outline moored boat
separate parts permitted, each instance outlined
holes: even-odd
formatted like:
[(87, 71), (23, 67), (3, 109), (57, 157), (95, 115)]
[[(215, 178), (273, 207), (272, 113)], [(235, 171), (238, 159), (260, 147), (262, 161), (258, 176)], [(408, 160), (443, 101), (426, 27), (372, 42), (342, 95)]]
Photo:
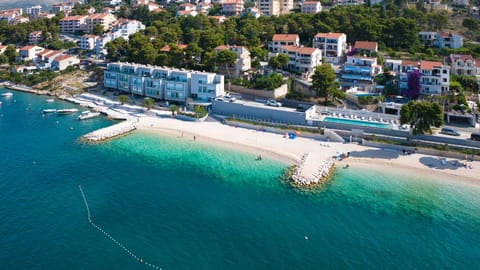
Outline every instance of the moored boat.
[(0, 96), (6, 97), (10, 97), (14, 95), (13, 94), (12, 92), (4, 92), (6, 93), (1, 93)]
[(49, 103), (54, 102), (54, 101), (53, 97), (52, 99), (46, 99), (45, 101)]
[(92, 118), (96, 117), (100, 115), (100, 112), (95, 112), (87, 110), (87, 111), (82, 112), (78, 117), (77, 119), (79, 120), (83, 120)]
[(45, 109), (41, 111), (43, 112), (41, 113), (53, 113), (58, 111), (55, 109)]
[(70, 114), (76, 112), (78, 112), (78, 109), (74, 108), (70, 109), (61, 109), (56, 111), (57, 114)]

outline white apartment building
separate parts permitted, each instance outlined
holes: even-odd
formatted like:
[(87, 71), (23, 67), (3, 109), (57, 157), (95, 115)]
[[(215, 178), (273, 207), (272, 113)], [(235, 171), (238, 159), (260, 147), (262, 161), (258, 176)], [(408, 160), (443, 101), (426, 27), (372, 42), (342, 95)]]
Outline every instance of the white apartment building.
[(353, 5), (364, 5), (365, 3), (365, 1), (363, 0), (337, 0), (334, 2), (338, 5), (350, 6)]
[(89, 34), (86, 34), (80, 37), (79, 46), (82, 50), (94, 50), (96, 42), (97, 36)]
[(30, 61), (34, 60), (37, 56), (38, 53), (44, 50), (44, 48), (36, 46), (25, 46), (19, 49), (19, 53), (18, 60), (23, 61)]
[(281, 52), (288, 55), (289, 60), (287, 65), (288, 69), (296, 71), (309, 75), (313, 74), (315, 67), (322, 64), (322, 53), (320, 49), (309, 47), (287, 46), (282, 46)]
[(301, 12), (304, 13), (317, 13), (322, 11), (322, 6), (320, 1), (306, 1), (302, 3)]
[(214, 73), (210, 73), (173, 69), (162, 67), (117, 62), (108, 64), (104, 74), (104, 86), (108, 88), (123, 91), (129, 93), (180, 103), (186, 103), (186, 99), (190, 97), (201, 100), (208, 101), (224, 94), (224, 79), (222, 75), (218, 75)]
[(451, 67), (451, 74), (457, 75), (476, 76), (477, 74), (477, 68), (476, 61), (473, 57), (472, 55), (454, 54), (450, 54), (449, 56), (445, 57), (445, 58), (444, 62)]
[(463, 46), (463, 38), (459, 35), (448, 32), (438, 32), (436, 35), (436, 46), (442, 49), (445, 48), (457, 49)]
[(251, 69), (251, 60), (250, 53), (245, 46), (236, 46), (222, 45), (215, 48), (215, 51), (228, 50), (235, 52), (237, 56), (235, 63), (231, 66), (226, 66), (222, 65), (218, 66), (218, 73), (223, 75), (229, 78), (236, 78), (241, 76), (247, 71)]
[(39, 14), (40, 14), (42, 10), (42, 6), (41, 5), (37, 5), (35, 6), (31, 6), (33, 7), (26, 8), (26, 15), (31, 18), (37, 18)]
[(85, 20), (85, 32), (90, 33), (92, 33), (95, 26), (99, 25), (103, 26), (104, 31), (108, 31), (115, 24), (117, 20), (115, 16), (111, 14), (90, 14)]
[(242, 13), (244, 9), (244, 1), (242, 0), (225, 0), (220, 3), (220, 5), (222, 9), (222, 13), (226, 15), (238, 15)]
[(344, 63), (341, 76), (341, 80), (340, 82), (342, 87), (357, 87), (361, 88), (365, 90), (373, 90), (374, 79), (376, 75), (380, 74), (382, 71), (382, 66), (377, 64), (377, 58), (373, 57), (366, 57), (359, 55), (355, 55), (351, 56), (347, 56), (346, 62)]
[(85, 29), (85, 24), (87, 16), (83, 15), (78, 15), (74, 16), (70, 16), (63, 18), (59, 20), (59, 24), (60, 32), (65, 33), (74, 33), (78, 31), (84, 31)]
[(22, 18), (23, 10), (20, 8), (14, 8), (12, 9), (0, 10), (0, 21), (5, 21), (9, 24), (15, 24), (19, 20)]
[(56, 71), (60, 71), (64, 70), (68, 67), (70, 66), (77, 65), (81, 62), (80, 61), (77, 57), (69, 55), (63, 54), (56, 56), (52, 62), (51, 67), (52, 70)]
[(421, 73), (420, 84), (421, 89), (419, 94), (430, 95), (434, 94), (436, 95), (440, 95), (448, 91), (449, 91), (450, 75), (450, 67), (442, 64), (441, 62), (431, 61), (419, 61), (421, 62), (413, 61), (403, 60), (401, 70), (399, 74), (399, 85), (401, 91), (406, 91), (408, 86), (408, 73), (414, 69), (418, 69)]
[(257, 0), (257, 7), (263, 15), (270, 16), (276, 16), (289, 13), (294, 7), (293, 0)]
[(28, 39), (28, 43), (32, 45), (36, 44), (41, 41), (42, 41), (42, 31), (34, 31), (30, 33), (29, 32)]
[(347, 48), (346, 38), (347, 40), (346, 34), (342, 33), (318, 33), (314, 36), (312, 44), (314, 48), (318, 48), (321, 49), (327, 62), (330, 63), (339, 63)]
[(421, 31), (423, 32), (418, 32), (418, 38), (420, 42), (427, 46), (434, 46), (434, 45), (436, 38), (436, 32), (429, 32)]
[(273, 53), (277, 53), (281, 52), (281, 48), (284, 46), (300, 46), (300, 42), (299, 35), (297, 34), (274, 34), (274, 35), (271, 42), (269, 42), (268, 47), (268, 51)]
[(77, 2), (73, 1), (68, 1), (70, 2), (63, 2), (52, 5), (52, 13), (58, 14), (56, 13), (62, 12), (68, 15), (72, 10), (75, 5), (78, 1)]
[(115, 38), (117, 38), (121, 37), (126, 40), (128, 40), (130, 35), (131, 35), (145, 29), (145, 25), (141, 22), (136, 20), (122, 19), (120, 19), (113, 26), (111, 33), (113, 33)]

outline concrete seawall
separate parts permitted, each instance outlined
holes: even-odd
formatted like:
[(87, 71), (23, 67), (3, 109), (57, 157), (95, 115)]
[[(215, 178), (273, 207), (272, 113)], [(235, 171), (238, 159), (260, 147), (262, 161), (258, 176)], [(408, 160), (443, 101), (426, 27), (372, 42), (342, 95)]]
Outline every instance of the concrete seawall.
[(91, 142), (99, 142), (107, 140), (123, 135), (132, 131), (136, 129), (134, 122), (130, 121), (126, 121), (107, 127), (91, 132), (82, 136), (81, 139), (82, 141)]

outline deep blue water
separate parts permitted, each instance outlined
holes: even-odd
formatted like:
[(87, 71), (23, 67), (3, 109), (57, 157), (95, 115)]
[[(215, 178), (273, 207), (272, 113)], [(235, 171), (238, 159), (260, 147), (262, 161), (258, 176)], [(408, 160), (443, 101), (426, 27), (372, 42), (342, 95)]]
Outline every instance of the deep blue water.
[(302, 192), (291, 188), (279, 179), (286, 165), (267, 159), (257, 162), (254, 155), (202, 145), (187, 138), (162, 137), (138, 132), (103, 144), (88, 145), (77, 142), (80, 135), (113, 123), (102, 118), (78, 121), (75, 115), (41, 115), (43, 108), (69, 108), (74, 106), (64, 102), (45, 103), (45, 97), (15, 92), (11, 99), (1, 98), (0, 117), (0, 269), (152, 269), (137, 261), (102, 233), (89, 224), (85, 206), (78, 188), (80, 183), (86, 194), (94, 222), (140, 257), (165, 269), (474, 269), (480, 253), (480, 188), (453, 182), (446, 183), (386, 172), (359, 170), (352, 166), (347, 170), (340, 169), (328, 185), (314, 192)]

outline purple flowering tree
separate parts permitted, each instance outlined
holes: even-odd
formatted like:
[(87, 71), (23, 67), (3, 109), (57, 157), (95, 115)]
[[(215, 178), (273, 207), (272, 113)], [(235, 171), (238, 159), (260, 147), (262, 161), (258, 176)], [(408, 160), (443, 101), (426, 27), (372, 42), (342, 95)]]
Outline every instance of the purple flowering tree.
[(414, 70), (409, 71), (407, 75), (407, 90), (404, 92), (404, 96), (414, 99), (418, 99), (420, 92), (421, 87), (420, 86), (420, 82), (421, 74), (419, 70), (418, 69), (414, 69)]

